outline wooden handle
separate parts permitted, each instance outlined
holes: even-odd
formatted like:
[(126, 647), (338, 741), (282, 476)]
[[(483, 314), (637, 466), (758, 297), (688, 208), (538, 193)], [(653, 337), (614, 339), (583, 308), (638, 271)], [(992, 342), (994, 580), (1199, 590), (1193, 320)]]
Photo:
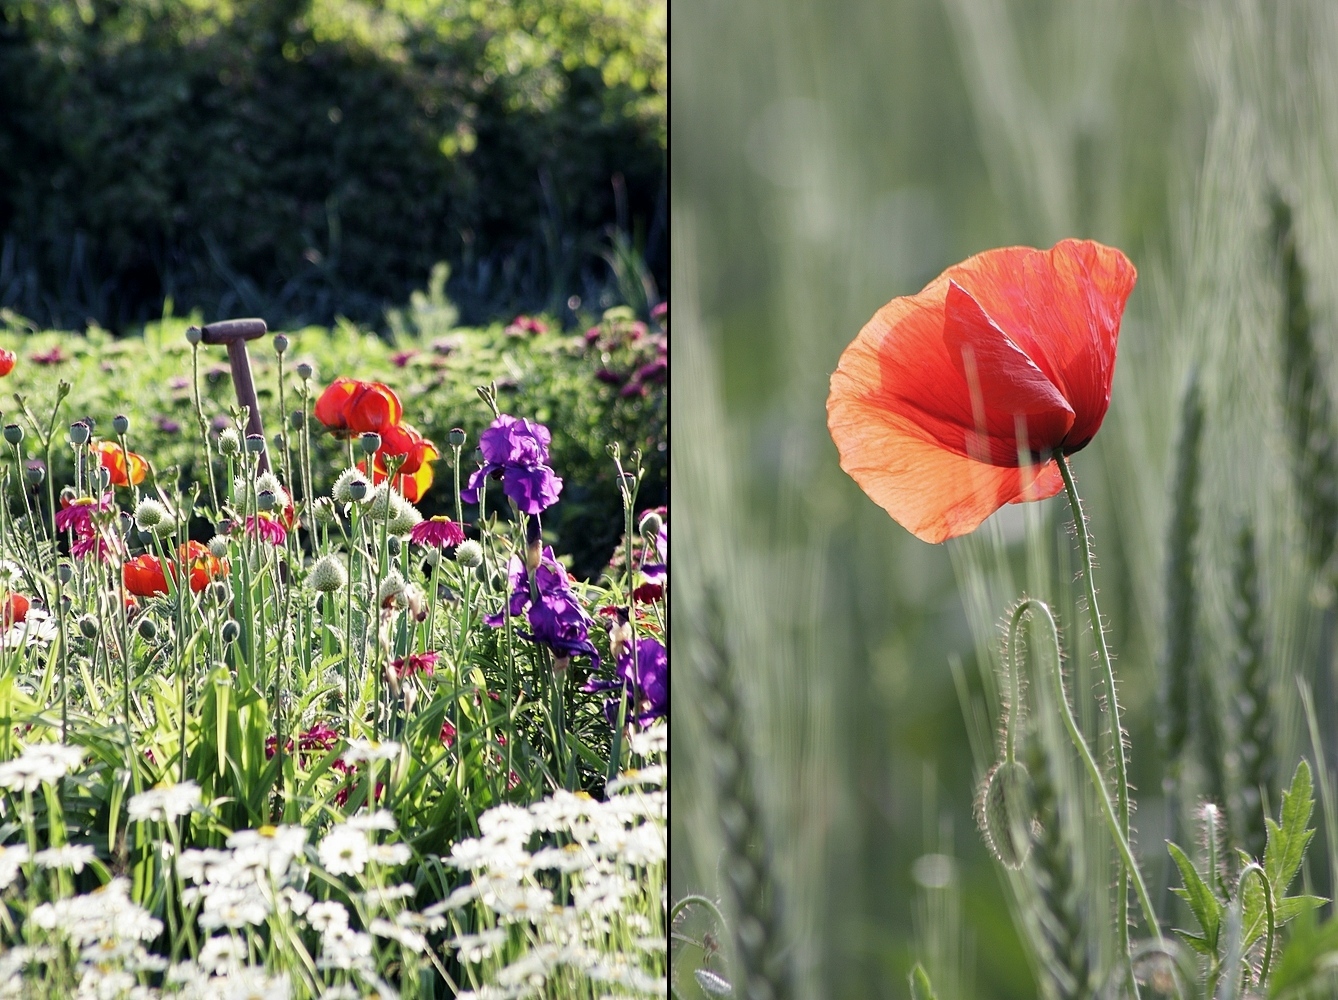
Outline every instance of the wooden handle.
[(261, 338), (267, 331), (265, 320), (258, 318), (245, 318), (217, 322), (204, 326), (201, 331), (203, 344), (221, 345), (239, 341), (247, 341)]

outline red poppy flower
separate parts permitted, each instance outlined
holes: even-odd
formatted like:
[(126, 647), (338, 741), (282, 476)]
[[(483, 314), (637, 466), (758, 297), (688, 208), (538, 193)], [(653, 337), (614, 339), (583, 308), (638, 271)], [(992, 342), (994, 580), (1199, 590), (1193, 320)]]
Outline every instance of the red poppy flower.
[(891, 516), (923, 541), (937, 542), (970, 532), (1004, 503), (1046, 498), (1063, 488), (1053, 456), (1070, 454), (1084, 447), (1098, 430), (1108, 407), (1121, 315), (1137, 276), (1134, 267), (1120, 251), (1090, 241), (1064, 240), (1047, 252), (1018, 246), (988, 251), (948, 269), (918, 294), (894, 299), (877, 312), (842, 355), (828, 395), (828, 426), (840, 454), (841, 466)]
[(125, 562), (123, 572), (125, 587), (131, 594), (142, 597), (148, 597), (167, 593), (166, 579), (160, 560), (155, 555), (143, 554)]
[(30, 600), (24, 595), (12, 593), (4, 595), (0, 602), (0, 625), (7, 629), (17, 623), (25, 621), (31, 605)]
[(142, 483), (148, 471), (148, 462), (140, 455), (125, 450), (117, 443), (106, 441), (94, 441), (90, 445), (99, 458), (101, 466), (109, 471), (111, 485), (126, 487)]
[(398, 470), (400, 475), (412, 475), (418, 472), (426, 462), (434, 461), (440, 457), (439, 451), (433, 443), (425, 438), (411, 425), (401, 423), (385, 429), (381, 432), (382, 444), (374, 456), (376, 469), (384, 476), (386, 472), (385, 460), (387, 456), (402, 457), (403, 461)]
[(0, 349), (0, 377), (8, 375), (14, 368), (16, 361), (16, 357), (15, 353), (4, 349)]
[[(124, 563), (123, 572), (126, 589), (135, 596), (148, 597), (167, 593), (167, 583), (163, 565), (156, 555), (144, 554)], [(200, 592), (211, 582), (226, 575), (228, 571), (228, 563), (213, 556), (205, 545), (197, 541), (191, 541), (179, 548), (178, 558), (188, 563), (191, 591)], [(171, 568), (175, 577), (175, 567)]]
[(366, 382), (341, 377), (335, 380), (319, 397), (314, 410), (317, 420), (339, 436), (350, 436), (368, 432), (385, 433), (386, 429), (398, 425), (403, 413), (402, 405), (394, 392), (382, 383)]

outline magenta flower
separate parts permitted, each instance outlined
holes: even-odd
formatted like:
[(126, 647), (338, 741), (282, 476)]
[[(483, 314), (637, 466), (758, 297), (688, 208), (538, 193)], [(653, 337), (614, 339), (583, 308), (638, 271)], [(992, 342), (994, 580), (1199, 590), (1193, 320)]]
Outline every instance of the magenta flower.
[(30, 360), (36, 364), (47, 365), (54, 365), (64, 363), (67, 359), (59, 345), (54, 345), (49, 350), (42, 352), (36, 352), (30, 355)]
[(406, 657), (397, 658), (392, 661), (392, 667), (399, 678), (406, 678), (418, 672), (428, 675), (432, 675), (440, 654), (434, 651), (410, 654)]
[(278, 519), (264, 513), (246, 517), (245, 529), (249, 534), (259, 537), (276, 547), (281, 547), (286, 543), (287, 529)]
[(464, 502), (477, 503), (480, 490), (489, 475), (502, 479), (504, 493), (513, 501), (520, 512), (531, 515), (538, 514), (556, 503), (564, 483), (547, 464), (551, 434), (544, 425), (501, 414), (481, 436), (479, 445), (485, 464), (473, 474), (461, 495)]
[(92, 531), (92, 523), (94, 514), (111, 510), (113, 499), (112, 493), (107, 492), (98, 499), (83, 497), (71, 500), (61, 497), (61, 509), (56, 512), (55, 524), (58, 531), (72, 531), (81, 536)]
[(412, 359), (418, 352), (414, 350), (406, 350), (391, 354), (390, 361), (398, 368), (405, 368)]
[(419, 545), (445, 548), (460, 545), (465, 539), (463, 528), (457, 523), (444, 516), (436, 515), (419, 523), (412, 528), (409, 535), (410, 541)]

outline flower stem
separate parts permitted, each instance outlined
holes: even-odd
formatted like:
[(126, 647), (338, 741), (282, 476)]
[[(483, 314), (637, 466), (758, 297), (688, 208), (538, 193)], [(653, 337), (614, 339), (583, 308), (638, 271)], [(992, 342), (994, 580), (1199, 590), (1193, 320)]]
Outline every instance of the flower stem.
[[(1114, 752), (1118, 820), (1124, 851), (1128, 851), (1129, 825), (1129, 798), (1123, 727), (1120, 722), (1116, 683), (1098, 604), (1094, 578), (1092, 548), (1080, 500), (1066, 456), (1059, 454), (1055, 459), (1061, 474), (1072, 511), (1081, 557), (1093, 638), (1102, 672)], [(1127, 955), (1129, 945), (1128, 912), (1128, 885), (1131, 875), (1141, 884), (1132, 856), (1128, 854), (1121, 859), (1123, 869), (1117, 891), (1117, 920), (1121, 946)], [(1148, 902), (1143, 903), (1150, 928), (1155, 928), (1155, 916)]]

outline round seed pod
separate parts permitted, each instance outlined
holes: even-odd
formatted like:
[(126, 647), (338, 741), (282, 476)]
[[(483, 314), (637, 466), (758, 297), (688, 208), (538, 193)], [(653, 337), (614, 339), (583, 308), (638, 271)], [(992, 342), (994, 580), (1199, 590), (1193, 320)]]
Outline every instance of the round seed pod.
[(113, 432), (118, 435), (124, 435), (128, 432), (129, 426), (129, 418), (123, 414), (118, 414), (113, 419), (112, 424)]
[(655, 539), (664, 524), (660, 515), (652, 511), (644, 515), (640, 522), (639, 529), (641, 534), (644, 539)]
[(300, 410), (296, 410), (291, 412), (289, 420), (289, 425), (292, 430), (296, 431), (300, 431), (306, 423), (306, 417), (304, 411)]
[(90, 429), (87, 423), (83, 421), (76, 421), (69, 426), (69, 439), (72, 444), (77, 445), (81, 445), (88, 442), (90, 435)]
[(481, 545), (475, 540), (466, 540), (457, 547), (455, 553), (455, 559), (462, 566), (471, 569), (481, 566), (483, 561), (483, 551)]
[(262, 453), (265, 449), (265, 441), (263, 435), (257, 434), (248, 434), (245, 439), (245, 450), (249, 453)]
[(220, 635), (225, 644), (230, 644), (236, 641), (240, 634), (240, 626), (235, 619), (229, 619), (223, 624)]
[(388, 554), (392, 557), (396, 557), (400, 554), (401, 548), (401, 543), (400, 538), (394, 535), (390, 535), (387, 539), (387, 544)]
[(5, 425), (3, 431), (5, 440), (12, 445), (17, 445), (23, 441), (25, 433), (23, 429), (20, 425), (13, 423)]
[(80, 618), (78, 622), (78, 626), (81, 633), (85, 638), (91, 640), (97, 637), (99, 630), (99, 626), (97, 620), (88, 614)]
[(374, 453), (381, 447), (382, 441), (381, 437), (378, 433), (372, 432), (363, 432), (359, 438), (359, 442), (361, 449), (364, 453), (369, 455)]
[(461, 447), (466, 443), (467, 437), (466, 432), (461, 428), (456, 427), (449, 430), (448, 439), (451, 446), (456, 448)]
[(285, 335), (281, 333), (273, 336), (273, 346), (276, 354), (281, 355), (285, 353), (289, 346), (289, 338)]
[(191, 326), (186, 329), (185, 336), (188, 342), (192, 346), (196, 346), (202, 341), (202, 330), (196, 326)]
[(300, 362), (295, 366), (295, 370), (298, 377), (304, 381), (308, 381), (314, 377), (314, 369), (312, 364), (308, 362)]
[(1031, 849), (1035, 816), (1034, 803), (1034, 784), (1025, 766), (1016, 761), (1009, 763), (1005, 761), (998, 764), (986, 776), (977, 805), (977, 819), (985, 841), (991, 852), (1006, 867), (1013, 870), (1021, 869)]
[(73, 574), (73, 567), (68, 563), (61, 562), (57, 568), (57, 574), (59, 579), (62, 584), (67, 584), (71, 581)]
[(138, 634), (146, 641), (151, 641), (157, 636), (157, 626), (153, 619), (146, 617), (140, 620), (137, 627)]
[(220, 432), (218, 440), (218, 447), (220, 454), (226, 457), (238, 455), (242, 449), (239, 435), (236, 429), (229, 427)]
[(262, 511), (272, 510), (276, 505), (276, 496), (274, 492), (267, 490), (262, 490), (257, 495), (257, 508)]
[(35, 485), (39, 485), (44, 481), (46, 472), (45, 468), (42, 464), (30, 463), (27, 467), (26, 472), (27, 478), (30, 484)]

